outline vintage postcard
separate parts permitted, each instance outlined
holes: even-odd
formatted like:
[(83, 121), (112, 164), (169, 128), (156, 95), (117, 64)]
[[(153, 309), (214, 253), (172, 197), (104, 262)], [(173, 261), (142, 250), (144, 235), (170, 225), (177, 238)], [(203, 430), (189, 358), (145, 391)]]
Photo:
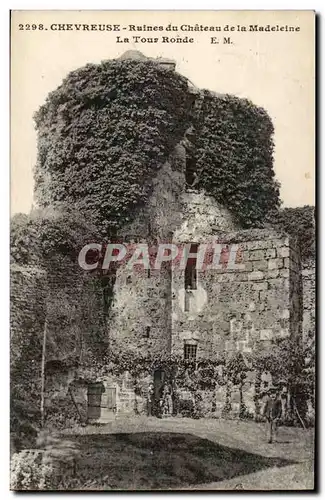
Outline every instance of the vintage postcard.
[(180, 490), (314, 490), (315, 355), (315, 12), (309, 11), (64, 11), (11, 11), (11, 433), (10, 486), (12, 490), (145, 491)]

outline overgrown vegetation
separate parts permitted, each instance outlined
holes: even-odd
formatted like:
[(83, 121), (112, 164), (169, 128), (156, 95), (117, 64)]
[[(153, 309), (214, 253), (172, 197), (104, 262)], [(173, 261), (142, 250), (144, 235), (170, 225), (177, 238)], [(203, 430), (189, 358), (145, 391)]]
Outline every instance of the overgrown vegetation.
[(93, 229), (72, 214), (51, 211), (36, 211), (29, 216), (18, 215), (13, 218), (11, 228), (11, 360), (11, 430), (16, 448), (27, 446), (34, 442), (41, 423), (42, 361), (45, 365), (45, 389), (49, 362), (58, 360), (69, 370), (81, 363), (91, 353), (99, 358), (102, 352), (107, 350), (107, 339), (105, 333), (105, 319), (103, 311), (103, 297), (101, 283), (96, 274), (92, 275), (83, 272), (78, 265), (77, 256), (81, 247), (93, 237)]
[(307, 261), (310, 259), (315, 259), (316, 244), (315, 217), (315, 207), (306, 205), (306, 206), (292, 208), (292, 207), (285, 208), (276, 213), (273, 223), (275, 227), (279, 227), (296, 239), (301, 255), (302, 261)]
[(273, 168), (273, 125), (266, 111), (248, 100), (229, 95), (216, 95), (208, 91), (204, 91), (202, 100), (198, 104), (195, 140), (195, 151), (198, 186), (203, 188), (217, 200), (229, 209), (234, 215), (243, 228), (254, 227), (259, 227), (269, 221), (280, 205), (279, 192), (279, 184), (275, 179), (275, 174)]
[(192, 99), (188, 91), (186, 79), (175, 72), (170, 72), (149, 61), (113, 60), (98, 65), (90, 64), (69, 74), (60, 87), (49, 95), (45, 104), (38, 112), (35, 118), (38, 131), (38, 159), (35, 175), (37, 197), (40, 204), (46, 206), (58, 201), (74, 207), (90, 221), (94, 222), (105, 238), (110, 237), (120, 225), (127, 222), (138, 205), (144, 204), (150, 192), (151, 185), (150, 180), (172, 152), (174, 147), (183, 137), (189, 123), (189, 109)]
[[(255, 382), (257, 386), (255, 404), (255, 411), (258, 418), (260, 414), (261, 399), (265, 393), (265, 388), (261, 387), (260, 375), (264, 372), (270, 373), (275, 384), (281, 388), (286, 386), (291, 397), (286, 419), (287, 423), (297, 422), (298, 418), (296, 408), (307, 425), (307, 400), (314, 397), (315, 387), (315, 380), (312, 376), (313, 370), (311, 364), (310, 346), (304, 346), (293, 339), (289, 338), (273, 342), (272, 348), (267, 352), (257, 350), (250, 354), (236, 353), (232, 355), (226, 352), (219, 353), (218, 357), (210, 358), (201, 358), (197, 360), (185, 360), (179, 355), (142, 356), (126, 352), (122, 354), (109, 353), (100, 360), (91, 359), (89, 364), (83, 366), (79, 372), (85, 381), (92, 382), (109, 375), (117, 376), (127, 371), (131, 374), (135, 381), (147, 374), (151, 375), (157, 369), (165, 371), (167, 379), (176, 392), (180, 389), (192, 392), (194, 400), (203, 391), (214, 391), (219, 387), (224, 387), (226, 395), (224, 403), (223, 416), (226, 417), (232, 410), (230, 402), (230, 392), (234, 387), (238, 388), (240, 396), (240, 404), (239, 417), (248, 418), (247, 409), (244, 403), (243, 389), (248, 373), (254, 370), (257, 374)], [(199, 413), (194, 407), (193, 412)]]

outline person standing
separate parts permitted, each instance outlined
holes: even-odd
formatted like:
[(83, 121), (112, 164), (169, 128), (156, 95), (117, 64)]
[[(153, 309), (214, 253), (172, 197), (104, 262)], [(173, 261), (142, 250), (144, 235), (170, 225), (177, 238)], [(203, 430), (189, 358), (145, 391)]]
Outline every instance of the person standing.
[(169, 387), (167, 383), (165, 383), (164, 386), (162, 396), (162, 404), (161, 402), (162, 410), (162, 415), (163, 417), (167, 417), (171, 415), (172, 409), (172, 403), (171, 392)]
[(276, 434), (278, 423), (281, 418), (282, 414), (282, 404), (281, 400), (279, 396), (279, 392), (276, 387), (270, 387), (268, 391), (268, 396), (264, 408), (263, 414), (266, 418), (267, 424), (267, 431), (268, 443), (272, 443), (276, 436)]

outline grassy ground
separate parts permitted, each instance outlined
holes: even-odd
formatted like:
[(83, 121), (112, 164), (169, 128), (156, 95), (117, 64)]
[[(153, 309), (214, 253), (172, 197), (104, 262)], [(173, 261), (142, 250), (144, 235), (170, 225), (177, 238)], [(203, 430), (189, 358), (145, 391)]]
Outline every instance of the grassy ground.
[(69, 432), (69, 439), (73, 439), (80, 447), (80, 452), (76, 462), (76, 477), (67, 479), (62, 486), (66, 488), (137, 490), (178, 489), (298, 489), (304, 488), (312, 489), (313, 485), (312, 463), (313, 455), (313, 431), (283, 427), (279, 429), (278, 442), (270, 445), (266, 441), (264, 425), (251, 422), (209, 420), (136, 418), (116, 420), (102, 427), (92, 426)]

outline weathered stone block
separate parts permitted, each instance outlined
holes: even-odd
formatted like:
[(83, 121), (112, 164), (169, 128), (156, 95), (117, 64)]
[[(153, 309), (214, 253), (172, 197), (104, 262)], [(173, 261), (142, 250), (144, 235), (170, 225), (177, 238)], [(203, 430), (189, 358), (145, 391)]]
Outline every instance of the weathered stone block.
[(253, 283), (252, 286), (253, 290), (261, 291), (263, 290), (267, 290), (268, 288), (268, 283), (265, 281), (264, 281), (260, 283)]
[(262, 260), (266, 257), (265, 256), (264, 250), (260, 249), (261, 250), (252, 250), (250, 251), (248, 256), (248, 260), (253, 261), (258, 260)]
[(284, 246), (289, 246), (289, 239), (288, 237), (284, 237), (286, 238), (276, 239), (272, 240), (272, 247), (278, 249), (276, 248), (280, 248)]
[(252, 347), (248, 342), (245, 342), (243, 348), (242, 352), (247, 353), (251, 353), (253, 348)]
[(241, 272), (240, 275), (236, 275), (236, 280), (242, 282), (248, 281), (248, 273), (245, 273)]
[(284, 246), (277, 249), (277, 257), (281, 258), (285, 258), (289, 257), (290, 253), (290, 251), (289, 247)]
[(248, 261), (244, 262), (244, 266), (243, 271), (246, 272), (251, 272), (253, 269), (253, 263), (251, 262), (246, 262)]
[(279, 337), (281, 338), (285, 338), (290, 336), (289, 328), (284, 328), (280, 329), (279, 333)]
[(272, 248), (269, 248), (265, 250), (265, 257), (266, 259), (275, 258), (276, 256), (276, 249)]
[(265, 277), (266, 279), (270, 279), (277, 278), (279, 275), (279, 270), (277, 269), (272, 269), (274, 270), (269, 270), (265, 273)]
[(225, 349), (227, 352), (234, 351), (235, 349), (235, 345), (233, 341), (231, 340), (227, 341), (225, 341)]
[(291, 262), (289, 257), (285, 257), (283, 261), (284, 265), (284, 267), (290, 269), (288, 268), (292, 267), (292, 262)]
[(267, 308), (267, 304), (265, 302), (261, 302), (261, 300), (258, 304), (258, 309), (259, 311), (263, 311)]
[(273, 338), (273, 330), (271, 329), (262, 329), (260, 332), (260, 340), (272, 340)]
[(284, 319), (288, 319), (290, 317), (290, 313), (289, 309), (284, 309), (282, 312), (281, 310), (280, 317)]
[(268, 247), (269, 243), (269, 241), (265, 239), (265, 240), (247, 242), (247, 247), (251, 250), (260, 249), (264, 249)]

